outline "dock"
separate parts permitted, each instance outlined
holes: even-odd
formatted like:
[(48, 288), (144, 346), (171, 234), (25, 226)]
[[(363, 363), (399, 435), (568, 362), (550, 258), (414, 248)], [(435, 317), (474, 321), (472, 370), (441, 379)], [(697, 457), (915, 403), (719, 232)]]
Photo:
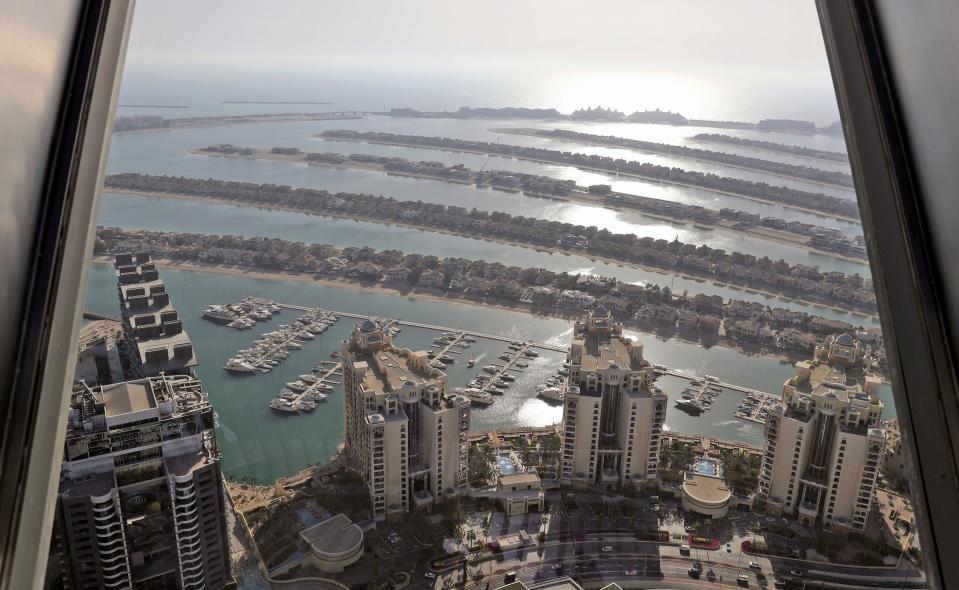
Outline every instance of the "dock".
[[(457, 332), (461, 331), (460, 329), (418, 322), (415, 322), (397, 319), (392, 321), (397, 325), (427, 329), (445, 332)], [(470, 331), (467, 334), (480, 338), (503, 342), (512, 342), (515, 338), (492, 334)], [(529, 347), (549, 351), (566, 353), (568, 351), (567, 347), (562, 347), (550, 345), (543, 343), (530, 342)], [(368, 315), (337, 311), (338, 310), (322, 310), (342, 317), (346, 317), (358, 319), (369, 319)], [(281, 308), (301, 311), (311, 311), (318, 308), (280, 303), (276, 303)]]
[(709, 381), (701, 377), (674, 370), (666, 370), (663, 374), (690, 380), (703, 381), (701, 393), (710, 384), (721, 388), (739, 392), (746, 395), (746, 399), (734, 413), (734, 417), (759, 424), (765, 424), (765, 418), (771, 405), (782, 402), (780, 396), (738, 385), (717, 381)]
[[(499, 368), (498, 372), (490, 375), (490, 379), (481, 387), (482, 391), (488, 393), (495, 380), (508, 372), (519, 359), (524, 358), (524, 353), (532, 347), (532, 343), (525, 342), (519, 350), (514, 351), (512, 358)], [(491, 365), (498, 366), (498, 363), (490, 363)], [(515, 370), (521, 370), (519, 367)]]

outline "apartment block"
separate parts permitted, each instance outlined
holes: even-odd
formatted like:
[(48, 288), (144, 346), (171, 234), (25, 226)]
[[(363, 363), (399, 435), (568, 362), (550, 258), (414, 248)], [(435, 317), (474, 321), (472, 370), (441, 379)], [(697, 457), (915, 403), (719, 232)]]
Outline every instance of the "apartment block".
[(464, 492), (467, 487), (467, 462), (470, 401), (463, 396), (446, 393), (446, 373), (432, 366), (427, 351), (413, 351), (393, 346), (391, 335), (375, 322), (367, 320), (356, 326), (350, 338), (342, 343), (341, 354), (343, 362), (345, 449), (348, 458), (361, 473), (369, 489), (375, 519), (379, 521), (399, 519), (414, 507), (428, 509), (448, 498)]
[(784, 384), (782, 402), (770, 409), (765, 426), (765, 447), (756, 500), (770, 513), (794, 516), (802, 522), (828, 528), (837, 532), (860, 532), (864, 530), (871, 507), (873, 492), (885, 451), (886, 436), (880, 422), (883, 406), (877, 395), (879, 379), (867, 375), (860, 382), (853, 378), (844, 363), (830, 363), (826, 354), (818, 354), (814, 360), (796, 363), (796, 374)]
[(600, 305), (590, 312), (584, 320), (576, 323), (568, 357), (569, 379), (564, 401), (562, 483), (569, 485), (601, 485), (610, 488), (655, 483), (657, 476), (661, 434), (666, 411), (667, 395), (653, 385), (653, 368), (643, 357), (643, 345), (623, 336), (621, 324), (613, 322), (607, 309)]
[(72, 393), (57, 505), (54, 559), (58, 561), (63, 587), (80, 589), (109, 588), (183, 589), (222, 588), (230, 579), (229, 554), (224, 515), (225, 508), (214, 429), (213, 411), (199, 381), (189, 375), (163, 376), (91, 387), (80, 381)]
[(133, 379), (158, 375), (158, 373), (192, 375), (197, 362), (192, 342), (185, 330), (163, 282), (148, 253), (118, 254), (115, 261), (115, 268), (124, 336), (123, 350), (128, 368), (128, 378)]

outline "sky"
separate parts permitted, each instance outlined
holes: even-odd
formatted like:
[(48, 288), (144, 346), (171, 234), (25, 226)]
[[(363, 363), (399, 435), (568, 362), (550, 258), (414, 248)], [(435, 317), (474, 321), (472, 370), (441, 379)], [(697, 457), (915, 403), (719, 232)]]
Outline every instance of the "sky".
[[(274, 85), (283, 76), (383, 74), (382, 82), (401, 72), (406, 79), (432, 83), (444, 74), (455, 84), (476, 84), (479, 77), (502, 84), (512, 76), (521, 85), (550, 91), (550, 96), (527, 89), (513, 94), (527, 106), (572, 106), (572, 102), (615, 93), (650, 96), (649, 101), (671, 100), (680, 93), (711, 92), (720, 86), (755, 85), (760, 81), (773, 88), (790, 87), (798, 106), (815, 94), (834, 101), (817, 15), (812, 0), (697, 0), (655, 1), (489, 0), (466, 2), (455, 0), (349, 0), (337, 2), (310, 0), (280, 0), (270, 3), (247, 0), (138, 0), (127, 55), (127, 70), (133, 80), (207, 73), (227, 82), (260, 76), (264, 86)], [(556, 96), (555, 88), (563, 88), (560, 104), (534, 105), (527, 103)], [(706, 100), (686, 100), (686, 108), (712, 108)], [(735, 103), (735, 92), (723, 87), (721, 97)], [(464, 94), (493, 99), (495, 95), (471, 90)]]

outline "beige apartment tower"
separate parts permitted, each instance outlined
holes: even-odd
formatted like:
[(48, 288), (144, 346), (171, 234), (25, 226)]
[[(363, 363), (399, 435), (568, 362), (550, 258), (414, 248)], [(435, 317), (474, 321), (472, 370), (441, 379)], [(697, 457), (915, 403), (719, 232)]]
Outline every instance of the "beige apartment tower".
[(361, 473), (369, 489), (375, 521), (397, 520), (414, 508), (431, 509), (434, 505), (467, 490), (467, 463), (470, 402), (465, 397), (446, 393), (446, 373), (433, 366), (427, 352), (393, 347), (391, 335), (370, 319), (356, 326), (350, 338), (342, 343), (341, 351), (343, 363), (345, 451), (349, 460)]
[(569, 379), (564, 401), (562, 483), (568, 485), (599, 485), (608, 488), (651, 484), (656, 481), (661, 434), (665, 416), (667, 395), (653, 386), (653, 367), (643, 359), (643, 346), (622, 335), (622, 325), (613, 321), (606, 307), (598, 306), (582, 321), (576, 323), (568, 357)]
[(770, 513), (796, 516), (803, 523), (821, 526), (837, 532), (863, 532), (871, 507), (873, 491), (884, 453), (886, 435), (880, 425), (883, 403), (877, 398), (878, 379), (870, 376), (865, 377), (865, 387), (849, 379), (844, 364), (813, 360), (796, 363), (796, 374), (784, 384), (782, 401), (769, 412), (765, 427), (765, 448), (756, 501)]

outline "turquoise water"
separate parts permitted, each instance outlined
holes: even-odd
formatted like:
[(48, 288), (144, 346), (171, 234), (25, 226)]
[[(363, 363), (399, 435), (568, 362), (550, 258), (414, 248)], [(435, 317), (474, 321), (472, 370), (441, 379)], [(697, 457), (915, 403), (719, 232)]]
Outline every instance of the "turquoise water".
[(516, 466), (508, 454), (499, 454), (497, 457), (497, 462), (500, 475), (510, 475), (516, 473)]
[[(223, 470), (232, 477), (254, 477), (266, 482), (295, 472), (308, 465), (327, 460), (342, 438), (342, 392), (337, 386), (328, 401), (311, 414), (281, 417), (270, 412), (266, 405), (286, 383), (330, 355), (349, 334), (354, 322), (346, 318), (296, 352), (270, 374), (243, 377), (229, 374), (220, 367), (239, 349), (247, 347), (257, 336), (294, 317), (288, 310), (250, 331), (239, 332), (202, 320), (201, 313), (210, 304), (236, 301), (247, 296), (268, 297), (280, 302), (323, 307), (339, 311), (387, 316), (565, 346), (572, 336), (572, 325), (568, 321), (469, 305), (415, 299), (397, 295), (293, 281), (276, 281), (206, 272), (164, 269), (160, 272), (184, 323), (195, 344), (200, 365), (198, 370), (219, 418), (218, 440), (223, 451)], [(792, 366), (766, 357), (744, 355), (721, 347), (706, 348), (680, 341), (660, 339), (650, 334), (626, 332), (644, 343), (648, 361), (699, 375), (711, 374), (723, 381), (775, 393), (793, 372)], [(561, 420), (562, 407), (536, 398), (535, 386), (560, 367), (564, 354), (543, 352), (492, 407), (472, 411), (472, 429), (524, 425), (548, 425)], [(707, 434), (714, 437), (756, 443), (762, 440), (762, 425), (737, 420), (731, 415), (742, 395), (727, 391), (717, 397), (710, 411), (697, 418), (669, 406), (665, 428), (679, 432)], [(96, 263), (91, 270), (85, 308), (114, 316), (118, 311), (114, 277), (111, 266)], [(397, 344), (415, 349), (426, 348), (435, 336), (434, 332), (406, 327), (397, 339)], [(494, 358), (504, 350), (505, 344), (481, 340), (462, 354), (476, 359)], [(449, 387), (462, 386), (475, 371), (460, 360), (449, 368)], [(674, 397), (686, 386), (682, 379), (664, 376), (656, 384)], [(894, 415), (888, 387), (882, 388), (889, 418)]]
[(692, 470), (699, 474), (712, 477), (718, 476), (719, 472), (719, 466), (716, 461), (708, 459), (700, 459), (695, 462)]

